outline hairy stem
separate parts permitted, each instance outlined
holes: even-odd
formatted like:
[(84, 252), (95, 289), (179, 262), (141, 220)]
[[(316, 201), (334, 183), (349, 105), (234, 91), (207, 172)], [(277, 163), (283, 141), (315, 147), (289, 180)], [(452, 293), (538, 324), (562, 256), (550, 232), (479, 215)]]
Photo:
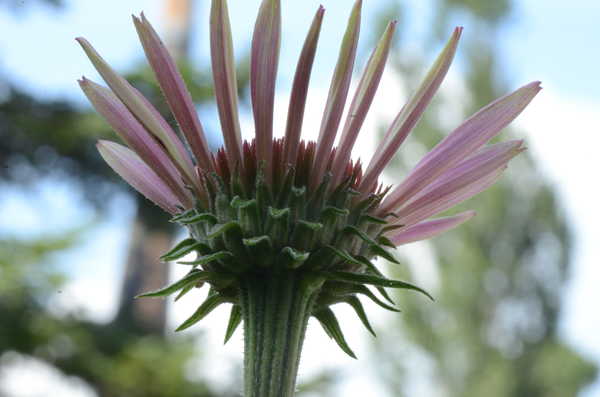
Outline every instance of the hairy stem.
[(303, 272), (288, 270), (277, 272), (268, 272), (248, 277), (242, 284), (241, 304), (243, 316), (245, 352), (244, 363), (244, 397), (293, 397), (302, 347), (309, 317), (313, 306), (323, 281), (309, 277)]

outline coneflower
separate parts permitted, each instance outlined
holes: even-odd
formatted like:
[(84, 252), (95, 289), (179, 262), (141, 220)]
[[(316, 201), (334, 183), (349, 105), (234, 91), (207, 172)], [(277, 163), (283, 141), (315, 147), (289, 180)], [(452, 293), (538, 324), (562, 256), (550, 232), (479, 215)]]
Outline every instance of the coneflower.
[(161, 258), (168, 262), (195, 252), (196, 259), (182, 264), (190, 267), (189, 273), (174, 284), (142, 296), (155, 297), (178, 293), (175, 301), (195, 287), (209, 286), (208, 297), (177, 330), (192, 326), (221, 304), (231, 304), (231, 314), (224, 341), (228, 341), (240, 323), (244, 323), (244, 389), (246, 397), (293, 397), (300, 354), (309, 317), (315, 317), (344, 351), (354, 358), (331, 306), (340, 302), (350, 305), (370, 332), (374, 334), (358, 296), (362, 296), (389, 310), (396, 310), (384, 288), (410, 289), (430, 295), (410, 282), (387, 279), (372, 262), (377, 256), (398, 263), (388, 249), (443, 233), (475, 216), (473, 211), (435, 219), (431, 218), (493, 185), (512, 158), (523, 150), (522, 140), (486, 145), (523, 110), (540, 89), (539, 82), (531, 83), (483, 108), (453, 131), (418, 163), (402, 183), (393, 188), (380, 185), (378, 178), (416, 123), (439, 87), (453, 59), (462, 29), (457, 27), (421, 84), (398, 114), (364, 171), (360, 161), (352, 161), (350, 154), (373, 99), (388, 56), (396, 23), (391, 21), (372, 54), (352, 99), (337, 147), (333, 147), (347, 99), (359, 36), (362, 1), (355, 2), (343, 40), (316, 142), (302, 141), (301, 136), (308, 86), (324, 14), (322, 6), (317, 10), (299, 59), (293, 84), (284, 138), (273, 138), (273, 111), (281, 32), (280, 0), (262, 0), (252, 40), (250, 86), (256, 138), (243, 142), (238, 112), (237, 86), (230, 24), (225, 0), (211, 1), (210, 39), (215, 95), (225, 146), (211, 154), (191, 97), (171, 57), (144, 15), (133, 19), (146, 55), (180, 130), (176, 132), (135, 88), (113, 71), (85, 39), (78, 40), (109, 88), (84, 78), (79, 82), (88, 99), (130, 148), (108, 141), (97, 142), (100, 154), (113, 169), (143, 195), (174, 216), (172, 220), (188, 228), (190, 236)]

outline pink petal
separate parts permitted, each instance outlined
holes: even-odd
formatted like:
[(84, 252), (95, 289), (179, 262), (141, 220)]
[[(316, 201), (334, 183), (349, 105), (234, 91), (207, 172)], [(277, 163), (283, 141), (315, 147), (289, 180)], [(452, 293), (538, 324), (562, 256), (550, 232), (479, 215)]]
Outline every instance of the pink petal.
[(402, 109), (390, 127), (383, 141), (380, 145), (375, 155), (371, 160), (368, 166), (360, 186), (360, 190), (364, 192), (370, 190), (376, 183), (379, 176), (418, 121), (441, 84), (449, 68), (452, 61), (463, 29), (459, 27), (454, 30), (453, 34), (416, 92)]
[(186, 151), (182, 151), (183, 146), (176, 135), (172, 130), (163, 128), (166, 123), (162, 122), (158, 112), (145, 100), (140, 98), (139, 92), (132, 87), (125, 79), (120, 76), (106, 63), (89, 43), (84, 38), (76, 38), (97, 70), (112, 90), (120, 100), (146, 128), (164, 144), (168, 152), (181, 169), (185, 170), (185, 175), (190, 176), (194, 175), (193, 169), (190, 169), (190, 162), (185, 158), (189, 156)]
[(314, 188), (321, 181), (324, 174), (342, 115), (346, 101), (355, 60), (357, 44), (359, 38), (362, 0), (357, 0), (353, 8), (342, 43), (340, 52), (335, 71), (332, 80), (318, 138), (312, 174), (311, 175), (311, 184)]
[(151, 164), (157, 173), (169, 186), (171, 190), (175, 192), (180, 201), (187, 203), (190, 201), (190, 196), (183, 184), (179, 173), (163, 147), (148, 133), (144, 127), (111, 91), (83, 77), (79, 82), (82, 89), (94, 107), (107, 121), (119, 136), (144, 159), (147, 164)]
[[(430, 186), (395, 212), (401, 224), (410, 225), (444, 210), (482, 191), (484, 187), (490, 186), (490, 181), (495, 181), (497, 176), (506, 166), (511, 159), (523, 150), (521, 146), (522, 141), (512, 141), (493, 145), (481, 150), (476, 154), (454, 168), (449, 170)], [(380, 211), (384, 213), (391, 211), (383, 206)]]
[(285, 137), (284, 157), (288, 164), (294, 164), (296, 159), (301, 132), (309, 82), (324, 14), (325, 10), (321, 5), (314, 18), (303, 47), (297, 66), (290, 99)]
[(210, 34), (212, 69), (216, 97), (224, 140), (227, 151), (231, 169), (235, 169), (241, 161), (241, 131), (238, 113), (238, 90), (230, 22), (226, 0), (212, 0), (210, 26)]
[(354, 98), (349, 110), (347, 118), (338, 147), (337, 146), (336, 155), (332, 168), (333, 175), (333, 181), (332, 186), (335, 186), (341, 179), (344, 173), (345, 168), (350, 158), (351, 152), (359, 132), (363, 124), (376, 92), (387, 60), (392, 40), (396, 25), (396, 21), (392, 21), (388, 26), (374, 51), (373, 51), (358, 87)]
[(540, 90), (539, 82), (533, 82), (523, 87), (511, 94), (499, 99), (482, 109), (466, 121), (443, 140), (420, 161), (405, 181), (397, 187), (386, 199), (383, 204), (387, 208), (397, 207), (416, 193), (446, 170), (454, 166), (483, 145), (496, 135), (522, 112), (533, 98)]
[[(274, 98), (280, 46), (281, 20), (280, 0), (263, 0), (256, 23), (252, 43), (250, 73), (250, 80), (251, 96), (256, 133), (257, 159), (266, 162), (266, 167), (271, 167)], [(269, 179), (271, 172), (265, 173)]]
[(103, 158), (115, 172), (148, 199), (162, 208), (166, 211), (172, 214), (179, 212), (185, 206), (178, 200), (176, 196), (157, 174), (132, 151), (123, 146), (113, 142), (101, 140), (97, 144), (97, 148)]
[[(133, 20), (147, 58), (172, 112), (188, 142), (192, 151), (201, 167), (207, 170), (213, 170), (212, 157), (210, 153), (202, 126), (198, 118), (195, 107), (190, 94), (180, 74), (174, 61), (154, 29), (142, 13), (141, 20), (134, 16)], [(193, 167), (189, 167), (189, 175), (193, 175)]]
[(397, 246), (434, 237), (454, 228), (473, 218), (477, 213), (474, 211), (467, 211), (454, 216), (438, 218), (422, 222), (402, 230), (391, 236), (390, 240)]

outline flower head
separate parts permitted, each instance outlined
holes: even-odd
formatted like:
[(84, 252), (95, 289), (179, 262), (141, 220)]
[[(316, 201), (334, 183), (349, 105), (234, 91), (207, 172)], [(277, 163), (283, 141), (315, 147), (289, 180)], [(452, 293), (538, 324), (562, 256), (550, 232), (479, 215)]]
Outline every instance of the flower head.
[[(182, 262), (192, 270), (175, 284), (144, 296), (161, 296), (179, 291), (179, 298), (196, 285), (210, 284), (210, 296), (179, 329), (190, 327), (222, 302), (234, 304), (228, 337), (241, 320), (238, 309), (245, 279), (281, 272), (294, 272), (311, 281), (319, 292), (311, 312), (346, 352), (350, 353), (330, 306), (341, 301), (350, 304), (371, 331), (357, 295), (363, 295), (393, 311), (366, 286), (374, 286), (389, 300), (383, 287), (402, 288), (428, 293), (409, 283), (385, 278), (371, 260), (378, 255), (396, 263), (388, 248), (435, 236), (459, 225), (476, 215), (472, 210), (448, 217), (429, 219), (493, 185), (512, 158), (524, 149), (522, 140), (486, 145), (525, 108), (540, 89), (539, 82), (531, 83), (483, 108), (453, 131), (419, 162), (402, 183), (395, 187), (383, 187), (377, 180), (423, 113), (447, 73), (463, 30), (457, 27), (421, 84), (398, 114), (366, 168), (349, 156), (376, 92), (389, 53), (396, 23), (391, 21), (372, 54), (350, 104), (347, 118), (343, 120), (359, 37), (362, 1), (358, 0), (352, 9), (321, 121), (317, 142), (307, 142), (300, 139), (309, 82), (324, 14), (322, 6), (317, 11), (302, 49), (293, 84), (284, 138), (273, 137), (273, 111), (281, 32), (280, 0), (263, 0), (252, 39), (250, 89), (256, 136), (252, 141), (242, 141), (238, 109), (237, 86), (230, 25), (226, 0), (213, 0), (210, 15), (210, 41), (215, 94), (225, 146), (211, 154), (191, 97), (165, 46), (143, 14), (133, 19), (145, 53), (180, 129), (177, 133), (136, 89), (114, 71), (85, 39), (77, 39), (109, 87), (105, 88), (84, 78), (79, 83), (87, 96), (130, 149), (109, 141), (99, 141), (98, 150), (110, 166), (143, 195), (174, 216), (172, 220), (189, 228), (190, 236), (162, 258), (171, 261), (195, 251), (198, 255), (194, 261)], [(339, 144), (333, 147), (339, 129)]]

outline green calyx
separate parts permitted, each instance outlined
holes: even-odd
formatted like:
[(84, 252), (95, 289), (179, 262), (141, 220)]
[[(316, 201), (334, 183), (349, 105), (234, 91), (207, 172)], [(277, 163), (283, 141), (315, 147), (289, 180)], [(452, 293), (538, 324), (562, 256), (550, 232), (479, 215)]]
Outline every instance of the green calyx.
[[(326, 176), (318, 187), (311, 191), (306, 184), (307, 178), (289, 167), (287, 171), (277, 175), (268, 184), (260, 169), (247, 171), (242, 175), (227, 170), (203, 176), (206, 191), (210, 192), (208, 201), (175, 216), (172, 221), (188, 228), (191, 236), (161, 257), (165, 261), (176, 261), (195, 252), (196, 258), (178, 263), (192, 267), (189, 273), (181, 279), (160, 290), (144, 294), (139, 297), (157, 297), (178, 293), (177, 300), (194, 288), (208, 284), (211, 292), (194, 314), (179, 327), (178, 331), (185, 329), (201, 320), (220, 304), (228, 303), (233, 305), (225, 339), (229, 340), (240, 323), (244, 322), (243, 291), (248, 289), (249, 280), (266, 280), (274, 277), (321, 280), (309, 307), (309, 317), (313, 315), (344, 351), (354, 357), (344, 338), (340, 325), (330, 307), (338, 303), (349, 304), (370, 333), (375, 334), (358, 297), (362, 295), (388, 310), (397, 311), (384, 288), (408, 289), (420, 292), (431, 298), (427, 292), (407, 282), (387, 279), (370, 260), (378, 256), (398, 264), (388, 249), (393, 246), (384, 234), (394, 226), (374, 214), (386, 191), (381, 190), (367, 194), (356, 192), (360, 176), (359, 166), (355, 168), (339, 186), (330, 186), (330, 177)], [(376, 296), (369, 286), (379, 291), (388, 304)]]

